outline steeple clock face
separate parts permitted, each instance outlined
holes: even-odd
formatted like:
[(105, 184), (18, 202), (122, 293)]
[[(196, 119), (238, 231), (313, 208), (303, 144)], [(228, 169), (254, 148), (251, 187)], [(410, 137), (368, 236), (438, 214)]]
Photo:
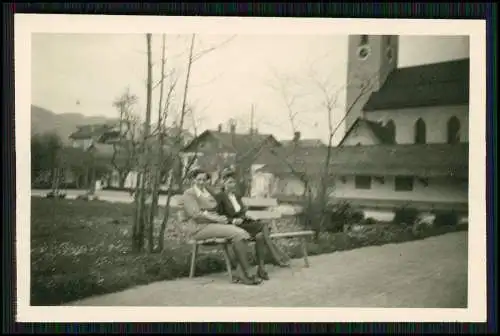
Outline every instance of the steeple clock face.
[(369, 56), (371, 52), (371, 47), (370, 49), (369, 45), (364, 45), (359, 47), (357, 53), (358, 59), (363, 61), (367, 59)]

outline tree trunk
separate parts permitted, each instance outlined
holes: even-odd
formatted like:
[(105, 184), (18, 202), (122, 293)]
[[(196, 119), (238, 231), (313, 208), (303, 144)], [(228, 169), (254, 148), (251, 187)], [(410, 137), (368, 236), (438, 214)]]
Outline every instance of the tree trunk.
[(129, 173), (130, 172), (120, 172), (119, 175), (119, 188), (124, 188), (125, 186), (126, 179)]
[[(177, 167), (182, 165), (182, 161), (178, 153), (175, 153), (172, 158), (171, 162), (172, 166), (172, 176), (169, 180), (168, 187), (168, 193), (165, 208), (165, 213), (162, 221), (158, 238), (158, 248), (161, 252), (164, 247), (164, 235), (166, 230), (166, 226), (170, 215), (170, 204), (173, 192), (172, 191), (172, 187), (175, 180), (175, 172)], [(181, 110), (181, 117), (179, 125), (179, 131), (176, 135), (176, 140), (175, 142), (177, 147), (182, 147), (182, 131), (186, 114), (187, 101), (190, 78), (193, 61), (193, 54), (196, 34), (192, 34), (189, 56), (188, 57), (186, 77), (184, 85), (184, 89)], [(179, 176), (179, 187), (182, 183), (182, 169), (180, 169)], [(179, 149), (175, 148), (173, 149), (176, 151)]]
[(147, 50), (147, 85), (146, 116), (144, 126), (144, 132), (143, 136), (142, 147), (140, 171), (138, 175), (136, 194), (136, 209), (134, 219), (134, 226), (135, 230), (133, 240), (133, 246), (135, 251), (142, 252), (144, 248), (145, 222), (145, 211), (146, 195), (145, 188), (146, 180), (148, 177), (148, 159), (149, 149), (148, 142), (150, 133), (151, 111), (152, 89), (152, 75), (151, 34), (146, 34)]

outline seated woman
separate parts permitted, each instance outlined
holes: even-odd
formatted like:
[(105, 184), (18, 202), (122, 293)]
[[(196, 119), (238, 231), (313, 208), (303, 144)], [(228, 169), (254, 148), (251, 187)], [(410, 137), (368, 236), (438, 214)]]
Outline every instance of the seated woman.
[(186, 216), (197, 224), (197, 228), (193, 235), (193, 239), (202, 240), (213, 238), (224, 238), (229, 239), (237, 259), (237, 274), (234, 275), (233, 281), (251, 285), (257, 285), (263, 281), (256, 276), (249, 273), (250, 265), (248, 259), (246, 240), (250, 238), (248, 233), (244, 230), (233, 225), (229, 225), (227, 217), (217, 214), (215, 211), (217, 204), (212, 192), (207, 187), (208, 173), (200, 169), (195, 169), (192, 174), (193, 178), (193, 186), (185, 191), (183, 195), (183, 207)]
[(232, 171), (226, 171), (221, 174), (223, 185), (221, 192), (217, 196), (217, 203), (218, 201), (217, 211), (220, 215), (224, 215), (229, 219), (229, 223), (233, 224), (237, 227), (242, 229), (249, 233), (256, 241), (255, 249), (258, 266), (257, 276), (267, 281), (269, 277), (265, 269), (263, 252), (266, 247), (270, 253), (274, 264), (283, 267), (289, 266), (289, 257), (278, 248), (271, 239), (268, 225), (265, 222), (249, 218), (246, 214), (246, 209), (242, 202), (241, 198), (236, 191), (236, 185), (235, 173)]

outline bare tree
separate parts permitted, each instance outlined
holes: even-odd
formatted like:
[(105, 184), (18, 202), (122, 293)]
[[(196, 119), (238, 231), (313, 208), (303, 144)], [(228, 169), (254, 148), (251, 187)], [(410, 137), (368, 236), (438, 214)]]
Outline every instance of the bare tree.
[[(234, 35), (222, 43), (212, 47), (195, 52), (196, 34), (192, 34), (190, 41), (189, 52), (187, 60), (186, 74), (182, 94), (182, 98), (179, 116), (179, 121), (175, 124), (173, 137), (171, 142), (172, 144), (169, 153), (168, 161), (171, 165), (167, 188), (168, 192), (165, 204), (165, 209), (159, 232), (157, 245), (160, 252), (164, 249), (164, 245), (166, 226), (171, 214), (171, 210), (170, 206), (173, 194), (172, 187), (176, 181), (180, 187), (183, 185), (191, 166), (196, 162), (197, 156), (193, 156), (183, 168), (182, 152), (184, 145), (184, 130), (186, 122), (186, 118), (189, 114), (194, 121), (194, 110), (189, 104), (189, 96), (190, 82), (193, 65), (203, 57), (232, 41), (234, 38)], [(178, 180), (174, 177), (177, 176), (176, 172), (178, 172), (180, 177)], [(196, 136), (196, 125), (193, 123)]]
[[(345, 93), (346, 87), (337, 87), (330, 85), (328, 78), (323, 80), (319, 79), (316, 74), (311, 73), (309, 79), (314, 89), (319, 95), (320, 109), (327, 119), (327, 143), (324, 162), (320, 170), (319, 178), (307, 172), (307, 168), (304, 170), (297, 170), (294, 161), (295, 155), (301, 155), (293, 151), (282, 155), (278, 155), (291, 171), (293, 175), (299, 178), (304, 184), (305, 205), (309, 212), (305, 214), (307, 223), (315, 223), (316, 233), (316, 238), (318, 238), (323, 229), (326, 218), (325, 214), (329, 201), (329, 195), (328, 190), (332, 188), (332, 173), (330, 167), (332, 159), (332, 150), (334, 146), (333, 142), (336, 134), (347, 117), (356, 109), (358, 102), (368, 95), (373, 89), (377, 79), (377, 76), (368, 76), (365, 78), (357, 78), (355, 83), (348, 83), (349, 87), (356, 89), (358, 93), (352, 102), (345, 106), (340, 102), (340, 96)], [(298, 113), (295, 108), (296, 99), (297, 95), (292, 95), (287, 89), (287, 83), (282, 79), (279, 86), (277, 88), (285, 104), (292, 129), (295, 130), (296, 120)], [(335, 113), (344, 114), (340, 121), (335, 124), (334, 120)], [(313, 184), (314, 186), (317, 192), (313, 192)], [(314, 209), (310, 206), (315, 203)]]
[(131, 93), (129, 89), (127, 88), (122, 95), (113, 101), (113, 106), (118, 109), (119, 115), (119, 125), (118, 136), (112, 138), (113, 154), (111, 159), (111, 163), (114, 169), (119, 174), (119, 187), (123, 188), (128, 175), (137, 165), (140, 141), (139, 136), (139, 126), (140, 120), (138, 116), (134, 111), (134, 108), (138, 100), (137, 96)]
[[(136, 207), (133, 230), (132, 244), (135, 251), (144, 251), (144, 242), (148, 241), (148, 252), (161, 251), (164, 247), (164, 236), (168, 220), (170, 216), (170, 205), (172, 200), (174, 183), (182, 184), (188, 170), (182, 169), (182, 152), (184, 145), (184, 130), (187, 116), (194, 113), (189, 103), (189, 92), (192, 69), (195, 62), (211, 52), (228, 43), (233, 37), (216, 46), (203, 50), (195, 51), (196, 34), (191, 35), (190, 41), (185, 79), (182, 89), (181, 104), (172, 128), (166, 126), (167, 117), (174, 111), (175, 107), (173, 100), (176, 93), (178, 79), (175, 68), (167, 72), (166, 43), (165, 34), (162, 37), (161, 75), (159, 81), (153, 84), (152, 73), (153, 65), (151, 53), (151, 34), (146, 34), (147, 46), (147, 91), (146, 116), (138, 153), (140, 160), (135, 196), (135, 203)], [(155, 219), (159, 206), (158, 202), (161, 180), (166, 176), (170, 177), (167, 180), (167, 198), (156, 245), (154, 240)], [(151, 101), (152, 91), (159, 87), (158, 119), (155, 127), (151, 128)], [(193, 158), (187, 164), (188, 168), (197, 158)], [(149, 197), (150, 207), (146, 203), (146, 193)], [(180, 172), (180, 180), (175, 178)]]
[(135, 210), (133, 227), (132, 246), (134, 251), (141, 252), (144, 247), (144, 236), (146, 221), (145, 211), (146, 197), (146, 181), (148, 176), (149, 154), (150, 145), (149, 141), (151, 122), (152, 100), (152, 58), (151, 41), (152, 37), (150, 33), (146, 33), (147, 57), (147, 74), (146, 97), (146, 110), (145, 121), (143, 127), (144, 130), (140, 148), (140, 162), (135, 195)]

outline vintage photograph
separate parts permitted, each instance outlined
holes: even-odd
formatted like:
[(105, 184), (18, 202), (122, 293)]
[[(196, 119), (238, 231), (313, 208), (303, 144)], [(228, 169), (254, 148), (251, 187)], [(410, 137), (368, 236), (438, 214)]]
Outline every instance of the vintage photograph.
[(181, 33), (113, 33), (35, 32), (31, 34), (31, 53), (30, 146), (30, 264), (29, 305), (69, 307), (259, 307), (420, 308), (467, 309), (469, 293), (469, 154), (471, 78), (470, 35), (402, 34), (394, 29), (392, 33), (305, 34)]

